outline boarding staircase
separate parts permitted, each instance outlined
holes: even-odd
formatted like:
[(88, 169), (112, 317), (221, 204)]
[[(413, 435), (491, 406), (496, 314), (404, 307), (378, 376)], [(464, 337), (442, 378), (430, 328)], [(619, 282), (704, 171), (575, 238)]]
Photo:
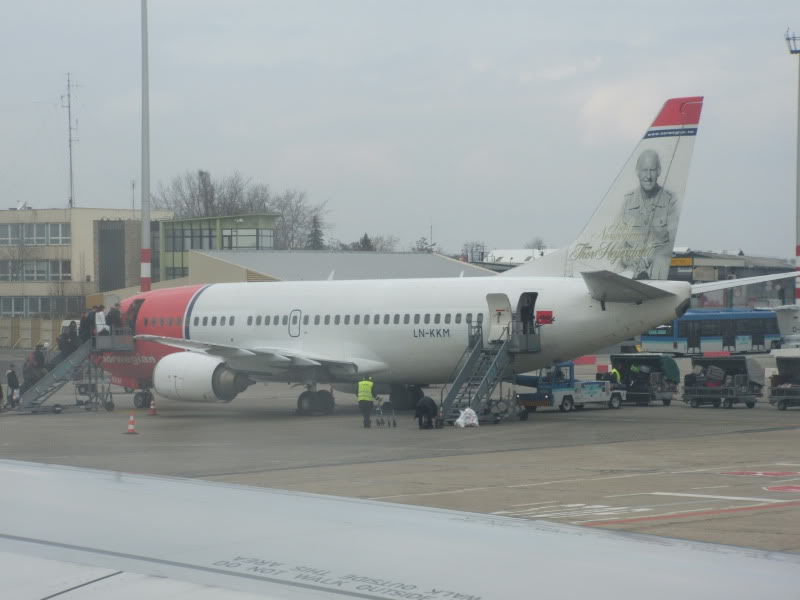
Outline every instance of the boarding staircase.
[[(44, 406), (52, 396), (67, 384), (75, 379), (76, 374), (87, 371), (89, 382), (88, 397), (95, 400), (101, 390), (97, 388), (103, 386), (108, 387), (103, 369), (100, 364), (95, 365), (91, 358), (93, 354), (107, 352), (131, 352), (135, 347), (130, 331), (120, 330), (110, 335), (96, 336), (88, 340), (69, 355), (58, 363), (45, 375), (23, 393), (17, 411), (21, 413), (60, 412), (62, 407), (58, 403), (48, 407)], [(101, 396), (108, 397), (107, 390)]]
[(484, 345), (481, 324), (470, 325), (469, 343), (456, 369), (457, 373), (450, 386), (442, 389), (441, 414), (443, 419), (452, 424), (466, 408), (471, 408), (477, 413), (480, 422), (498, 422), (502, 418), (510, 415), (513, 407), (501, 400), (495, 401), (492, 397), (499, 384), (510, 376), (516, 354), (538, 352), (540, 348), (538, 329), (523, 330), (522, 323), (513, 320), (503, 331), (502, 336)]
[(76, 372), (83, 368), (92, 351), (92, 340), (90, 339), (79, 347), (23, 393), (20, 399), (19, 412), (39, 412), (42, 407), (50, 398), (54, 394), (66, 384), (72, 380)]

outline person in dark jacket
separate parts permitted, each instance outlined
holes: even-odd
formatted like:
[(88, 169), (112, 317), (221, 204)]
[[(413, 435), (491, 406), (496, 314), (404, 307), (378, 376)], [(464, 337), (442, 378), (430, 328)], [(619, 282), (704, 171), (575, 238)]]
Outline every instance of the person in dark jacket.
[(415, 417), (418, 421), (420, 429), (433, 429), (434, 427), (433, 421), (437, 414), (438, 410), (437, 406), (434, 400), (427, 396), (426, 396), (418, 401), (415, 413)]
[(86, 342), (91, 336), (91, 331), (87, 312), (84, 312), (81, 317), (78, 330), (78, 334), (81, 342)]
[(106, 313), (106, 323), (111, 329), (112, 333), (116, 332), (122, 328), (122, 318), (120, 310), (120, 303), (115, 303), (113, 307)]
[(6, 374), (7, 384), (7, 406), (13, 408), (19, 406), (20, 384), (14, 365), (12, 362)]

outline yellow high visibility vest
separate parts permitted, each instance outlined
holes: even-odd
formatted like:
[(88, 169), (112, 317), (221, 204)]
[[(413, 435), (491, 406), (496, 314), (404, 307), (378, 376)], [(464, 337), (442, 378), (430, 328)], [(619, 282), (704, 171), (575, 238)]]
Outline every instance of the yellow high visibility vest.
[(611, 375), (613, 376), (616, 383), (620, 383), (621, 379), (621, 376), (619, 371), (615, 368), (611, 370)]
[(358, 391), (357, 395), (358, 401), (373, 401), (373, 388), (374, 384), (372, 381), (364, 379), (358, 383)]

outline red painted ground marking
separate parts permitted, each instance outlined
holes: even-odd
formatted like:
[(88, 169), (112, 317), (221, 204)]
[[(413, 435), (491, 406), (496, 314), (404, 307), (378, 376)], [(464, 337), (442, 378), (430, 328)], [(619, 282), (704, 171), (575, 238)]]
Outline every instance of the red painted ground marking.
[(765, 488), (767, 491), (788, 492), (800, 492), (800, 485), (787, 485), (785, 486), (773, 486)]
[(733, 472), (727, 472), (722, 474), (728, 475), (745, 476), (756, 476), (779, 477), (785, 477), (796, 476), (800, 475), (800, 472), (794, 471), (769, 471), (765, 472), (759, 471), (735, 471)]
[(597, 360), (597, 355), (585, 355), (587, 356), (582, 356), (575, 359), (573, 361), (575, 365), (592, 365), (596, 364)]
[(791, 502), (778, 503), (722, 509), (716, 509), (700, 511), (643, 517), (637, 517), (626, 519), (607, 521), (598, 521), (581, 523), (582, 525), (591, 527), (659, 520), (679, 519), (728, 513), (751, 511), (766, 509), (796, 506), (800, 506), (800, 501), (789, 501)]

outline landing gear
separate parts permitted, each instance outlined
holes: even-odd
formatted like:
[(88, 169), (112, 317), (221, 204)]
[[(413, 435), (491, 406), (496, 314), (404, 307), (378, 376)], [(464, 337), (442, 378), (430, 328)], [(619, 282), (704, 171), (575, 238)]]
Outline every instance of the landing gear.
[(302, 392), (298, 398), (297, 405), (297, 415), (304, 415), (319, 414), (326, 415), (331, 414), (334, 410), (335, 406), (334, 395), (328, 390), (323, 390), (315, 391), (312, 389), (308, 389)]
[(144, 390), (135, 394), (134, 395), (133, 401), (135, 408), (149, 408), (152, 401), (153, 397), (152, 393), (148, 390)]

